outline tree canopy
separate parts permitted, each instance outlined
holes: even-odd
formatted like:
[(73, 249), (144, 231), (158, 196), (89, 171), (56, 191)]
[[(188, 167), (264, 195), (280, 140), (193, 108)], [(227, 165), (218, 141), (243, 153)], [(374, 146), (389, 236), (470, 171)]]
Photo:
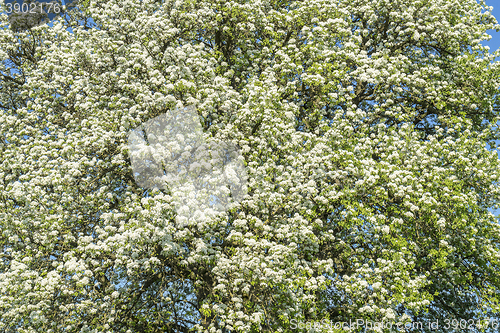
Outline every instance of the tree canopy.
[[(491, 320), (500, 310), (500, 226), (491, 209), (500, 207), (500, 161), (494, 149), (498, 134), (499, 51), (490, 52), (481, 42), (491, 37), (485, 31), (500, 28), (483, 0), (264, 0), (256, 1), (234, 0), (88, 0), (77, 2), (78, 8), (48, 25), (34, 26), (26, 30), (10, 29), (8, 15), (0, 15), (0, 264), (0, 332), (296, 332), (296, 323), (366, 321), (396, 323), (420, 322), (426, 324), (406, 331), (447, 332), (446, 320), (466, 321), (473, 331), (494, 331)], [(170, 189), (144, 189), (134, 179), (127, 140), (130, 130), (173, 109), (194, 106), (206, 138), (240, 146), (248, 176), (248, 194), (227, 211), (212, 218), (178, 224)], [(439, 319), (438, 331), (427, 324)], [(364, 327), (351, 327), (351, 332), (364, 332)]]

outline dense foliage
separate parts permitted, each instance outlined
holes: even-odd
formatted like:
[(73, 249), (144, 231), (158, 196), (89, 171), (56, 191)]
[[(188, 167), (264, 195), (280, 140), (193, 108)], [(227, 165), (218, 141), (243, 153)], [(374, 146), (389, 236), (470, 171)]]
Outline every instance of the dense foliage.
[[(293, 332), (292, 318), (306, 323), (325, 319), (336, 322), (360, 319), (393, 322), (473, 319), (477, 326), (500, 310), (500, 229), (497, 218), (488, 211), (500, 202), (498, 153), (489, 150), (498, 138), (497, 90), (500, 85), (498, 61), (480, 42), (489, 38), (485, 31), (499, 26), (486, 5), (472, 0), (304, 0), (297, 1), (191, 0), (165, 1), (89, 0), (78, 2), (79, 9), (55, 22), (20, 31), (10, 29), (8, 16), (1, 14), (0, 45), (1, 72), (0, 83), (0, 332)], [(215, 218), (177, 224), (169, 189), (144, 190), (134, 181), (127, 142), (129, 130), (172, 109), (192, 105), (196, 108), (206, 137), (240, 146), (247, 167), (249, 192), (243, 200)]]

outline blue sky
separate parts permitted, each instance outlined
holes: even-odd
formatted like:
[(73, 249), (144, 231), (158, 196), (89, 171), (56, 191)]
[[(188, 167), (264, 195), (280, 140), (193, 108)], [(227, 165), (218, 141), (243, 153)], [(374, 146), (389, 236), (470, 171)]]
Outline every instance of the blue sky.
[[(490, 41), (484, 43), (484, 44), (489, 46), (491, 51), (495, 50), (499, 48), (500, 48), (500, 32), (497, 32), (491, 29), (488, 33), (493, 37)], [(492, 14), (498, 19), (496, 20), (500, 20), (500, 0), (486, 0), (486, 4), (490, 6), (493, 6), (493, 9)]]
[[(499, 48), (500, 48), (500, 32), (497, 32), (493, 30), (488, 31), (488, 33), (493, 37), (488, 41), (483, 43), (483, 45), (486, 45), (490, 47), (490, 52), (491, 52)], [(493, 9), (492, 14), (498, 19), (496, 20), (500, 22), (500, 0), (486, 0), (486, 4), (489, 6), (493, 6)], [(500, 210), (492, 210), (492, 211), (496, 216), (500, 216)], [(500, 156), (500, 150), (499, 152), (499, 158)]]

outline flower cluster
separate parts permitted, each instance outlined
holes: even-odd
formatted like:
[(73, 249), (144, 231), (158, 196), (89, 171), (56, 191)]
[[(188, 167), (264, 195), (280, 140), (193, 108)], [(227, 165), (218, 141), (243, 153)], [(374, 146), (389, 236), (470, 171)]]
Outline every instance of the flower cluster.
[[(500, 206), (500, 163), (496, 152), (489, 150), (500, 137), (496, 92), (500, 83), (498, 54), (481, 45), (489, 29), (499, 28), (487, 5), (475, 0), (308, 0), (304, 1), (182, 0), (92, 0), (79, 2), (79, 7), (50, 25), (40, 25), (21, 32), (10, 29), (8, 16), (0, 14), (0, 249), (0, 331), (33, 332), (291, 332), (291, 320), (348, 322), (352, 317), (377, 322), (423, 322), (450, 317), (482, 319), (499, 310), (500, 230), (497, 219), (489, 210)], [(204, 211), (179, 224), (182, 209), (170, 187), (147, 189), (136, 183), (128, 141), (131, 130), (174, 109), (193, 105), (205, 137), (240, 148), (248, 177), (248, 194), (215, 217)]]

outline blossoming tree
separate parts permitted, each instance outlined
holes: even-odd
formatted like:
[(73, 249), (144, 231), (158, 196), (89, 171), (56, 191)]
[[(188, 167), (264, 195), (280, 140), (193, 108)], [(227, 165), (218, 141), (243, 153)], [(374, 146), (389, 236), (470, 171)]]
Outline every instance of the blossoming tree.
[[(261, 1), (191, 0), (89, 0), (55, 22), (21, 31), (10, 29), (7, 14), (1, 14), (0, 47), (0, 245), (0, 332), (293, 332), (292, 320), (308, 323), (327, 319), (332, 323), (359, 319), (390, 323), (429, 322), (440, 320), (440, 330), (445, 332), (445, 320), (454, 320), (476, 331), (492, 329), (500, 298), (500, 230), (497, 218), (489, 211), (499, 204), (499, 158), (493, 149), (497, 139), (499, 66), (493, 54), (480, 43), (489, 38), (485, 31), (499, 27), (485, 3), (472, 0), (265, 0)], [(169, 189), (143, 189), (134, 180), (127, 143), (128, 131), (174, 108), (192, 105), (197, 111), (205, 136), (240, 146), (248, 173), (248, 194), (226, 212), (209, 219), (177, 225)], [(352, 332), (364, 331), (362, 327), (350, 327)], [(431, 331), (426, 323), (420, 331)]]

